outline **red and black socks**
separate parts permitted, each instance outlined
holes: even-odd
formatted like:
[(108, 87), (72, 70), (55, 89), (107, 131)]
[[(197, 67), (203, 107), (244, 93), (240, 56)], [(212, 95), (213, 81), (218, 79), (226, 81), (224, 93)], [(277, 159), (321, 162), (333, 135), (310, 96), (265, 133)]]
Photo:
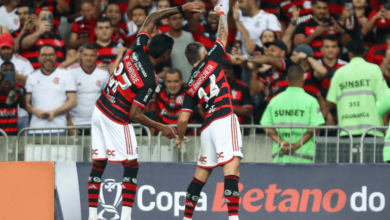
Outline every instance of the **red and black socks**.
[(92, 170), (89, 177), (88, 184), (88, 195), (89, 207), (97, 207), (98, 205), (99, 194), (100, 192), (101, 179), (104, 172), (104, 170), (107, 164), (107, 162), (103, 163), (99, 163), (101, 164), (93, 163)]
[(122, 205), (122, 209), (121, 220), (130, 220), (131, 218), (131, 214), (133, 205), (135, 198), (137, 187), (137, 176), (139, 168), (138, 160), (133, 162), (123, 164), (124, 168), (124, 173), (122, 187), (122, 199), (123, 197)]
[(205, 184), (194, 177), (187, 190), (185, 206), (184, 219), (185, 220), (191, 220), (198, 201), (199, 199), (199, 197), (203, 187)]
[(239, 192), (238, 188), (239, 176), (230, 175), (229, 176), (225, 176), (224, 181), (225, 184), (224, 187), (225, 190), (224, 193), (226, 200), (228, 209), (229, 219), (230, 220), (238, 220), (239, 200)]

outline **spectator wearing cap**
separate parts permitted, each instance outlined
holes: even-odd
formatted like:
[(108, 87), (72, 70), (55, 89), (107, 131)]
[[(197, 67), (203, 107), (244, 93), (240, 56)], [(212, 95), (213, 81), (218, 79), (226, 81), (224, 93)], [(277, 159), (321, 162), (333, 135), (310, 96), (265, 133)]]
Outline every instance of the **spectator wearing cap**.
[(320, 62), (313, 58), (314, 54), (313, 50), (310, 46), (306, 45), (298, 45), (294, 50), (290, 59), (295, 63), (299, 65), (304, 71), (305, 83), (303, 87), (306, 93), (316, 98), (322, 109), (326, 109), (326, 105), (325, 100), (320, 91), (319, 85), (322, 79), (324, 79), (327, 73), (327, 70)]
[[(254, 105), (250, 94), (248, 86), (238, 79), (235, 75), (232, 64), (231, 58), (227, 56), (224, 56), (221, 64), (227, 80), (230, 86), (232, 98), (233, 105), (235, 109), (235, 113), (237, 116), (240, 124), (251, 124), (251, 118), (253, 111)], [(244, 129), (244, 135), (249, 135), (250, 129)]]
[[(363, 41), (359, 40), (355, 40), (347, 46), (350, 63), (338, 69), (332, 79), (330, 88), (327, 96), (327, 100), (332, 103), (336, 104), (339, 122), (339, 126), (343, 127), (349, 130), (353, 136), (360, 137), (367, 128), (374, 126), (382, 126), (383, 122), (382, 117), (379, 116), (375, 110), (377, 101), (381, 100), (388, 88), (381, 71), (377, 65), (369, 63), (364, 60), (365, 51)], [(370, 130), (367, 134), (383, 137), (383, 132)], [(340, 136), (346, 136), (347, 132), (341, 132)]]
[(368, 51), (366, 56), (366, 60), (371, 63), (378, 64), (376, 65), (381, 66), (384, 60), (389, 61), (390, 59), (390, 52), (389, 48), (390, 40), (390, 30), (389, 32), (386, 36), (386, 38), (385, 43), (376, 46), (370, 47), (370, 49)]
[(39, 51), (40, 47), (47, 44), (52, 45), (55, 49), (57, 60), (57, 66), (65, 60), (65, 43), (59, 35), (53, 33), (52, 28), (52, 20), (47, 20), (53, 17), (52, 12), (46, 9), (39, 12), (37, 19), (35, 23), (35, 33), (27, 33), (22, 36), (20, 41), (20, 45), (21, 55), (29, 60), (34, 68), (34, 69), (38, 69), (42, 66), (38, 59), (39, 55)]
[(174, 42), (173, 49), (171, 55), (171, 59), (172, 67), (181, 70), (183, 74), (183, 79), (185, 83), (188, 81), (192, 70), (192, 66), (188, 62), (183, 50), (186, 46), (195, 41), (191, 33), (182, 30), (183, 28), (183, 17), (181, 13), (179, 13), (169, 17), (168, 20), (170, 27), (170, 31), (165, 34), (173, 38)]
[[(0, 35), (0, 66), (5, 62), (10, 62), (14, 65), (15, 75), (15, 80), (22, 84), (26, 84), (27, 77), (34, 69), (29, 61), (23, 57), (17, 54), (13, 54), (13, 50), (14, 40), (10, 34), (7, 33)], [(19, 130), (29, 126), (29, 115), (25, 110), (18, 107), (18, 126)]]
[(0, 25), (3, 26), (7, 27), (10, 31), (15, 31), (19, 29), (20, 25), (19, 17), (17, 13), (17, 5), (19, 4), (20, 0), (6, 0), (4, 3), (4, 5), (0, 7)]
[[(320, 49), (322, 45), (321, 36), (327, 34), (336, 34), (339, 40), (343, 45), (347, 45), (351, 40), (351, 38), (348, 34), (337, 22), (337, 21), (329, 17), (329, 4), (327, 0), (313, 0), (312, 3), (313, 14), (313, 18), (305, 22), (300, 23), (297, 27), (295, 32), (294, 43), (295, 46), (303, 44), (310, 45), (314, 51), (314, 56), (316, 60), (324, 56)], [(353, 13), (353, 9), (344, 9), (345, 13)]]

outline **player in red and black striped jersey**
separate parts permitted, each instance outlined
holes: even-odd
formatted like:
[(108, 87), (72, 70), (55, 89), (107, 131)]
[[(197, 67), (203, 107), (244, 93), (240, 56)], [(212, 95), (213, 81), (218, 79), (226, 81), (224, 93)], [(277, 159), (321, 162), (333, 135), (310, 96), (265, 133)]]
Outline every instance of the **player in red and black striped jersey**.
[(147, 18), (134, 43), (127, 51), (122, 54), (122, 59), (117, 59), (117, 66), (115, 70), (112, 74), (108, 83), (97, 101), (92, 118), (92, 138), (93, 165), (88, 184), (89, 212), (89, 219), (93, 220), (97, 220), (97, 208), (101, 178), (108, 160), (109, 161), (123, 164), (124, 168), (124, 173), (122, 195), (123, 198), (121, 219), (126, 220), (131, 218), (132, 207), (134, 202), (137, 186), (137, 177), (139, 166), (137, 160), (138, 156), (136, 139), (133, 127), (129, 124), (131, 119), (145, 126), (159, 130), (168, 138), (172, 138), (176, 137), (174, 128), (151, 120), (144, 115), (144, 109), (152, 96), (157, 85), (157, 77), (154, 70), (154, 66), (169, 59), (174, 43), (173, 39), (166, 35), (160, 34), (153, 37), (148, 45), (150, 35), (156, 26), (155, 24), (160, 20), (181, 12), (198, 12), (199, 9), (195, 3), (189, 3), (182, 6), (168, 9), (153, 13)]
[(15, 73), (15, 68), (13, 63), (6, 61), (1, 65), (0, 78), (0, 128), (4, 131), (9, 135), (18, 135), (18, 103), (23, 109), (26, 105), (24, 85), (18, 82), (13, 82), (6, 79), (6, 72), (11, 72)]
[(108, 68), (110, 64), (114, 63), (116, 58), (118, 54), (118, 48), (120, 48), (124, 46), (119, 43), (115, 43), (112, 39), (111, 37), (113, 29), (111, 24), (111, 20), (106, 17), (102, 17), (98, 19), (97, 18), (95, 31), (96, 33), (96, 40), (95, 44), (98, 49), (98, 55), (97, 64), (99, 65), (103, 65)]
[(329, 3), (325, 0), (313, 0), (312, 8), (313, 10), (313, 18), (312, 18), (306, 22), (300, 23), (297, 27), (295, 32), (294, 43), (295, 46), (303, 44), (309, 45), (313, 48), (314, 52), (314, 58), (318, 59), (324, 56), (320, 49), (322, 45), (321, 36), (327, 34), (336, 34), (343, 45), (347, 45), (351, 40), (351, 38), (345, 30), (338, 25), (336, 21), (329, 18)]
[(241, 134), (237, 117), (234, 113), (230, 87), (221, 66), (222, 57), (226, 51), (225, 47), (228, 40), (228, 30), (227, 19), (220, 5), (214, 8), (219, 17), (219, 23), (217, 39), (213, 48), (207, 53), (205, 46), (198, 42), (192, 43), (186, 47), (185, 52), (188, 61), (193, 67), (184, 98), (183, 107), (178, 120), (178, 136), (176, 139), (176, 148), (184, 139), (184, 135), (187, 127), (188, 121), (198, 103), (202, 105), (205, 113), (204, 121), (202, 125), (201, 142), (201, 147), (199, 153), (198, 167), (195, 173), (194, 177), (187, 190), (187, 194), (185, 204), (184, 219), (191, 219), (203, 186), (212, 172), (213, 168), (223, 166), (225, 178), (225, 196), (228, 208), (229, 219), (238, 219), (239, 199), (238, 185), (239, 179), (239, 167), (242, 156)]
[(60, 36), (55, 34), (51, 31), (53, 26), (48, 22), (44, 20), (45, 14), (52, 14), (49, 10), (45, 9), (40, 12), (38, 16), (38, 19), (35, 32), (31, 33), (27, 33), (21, 37), (20, 43), (19, 47), (21, 51), (20, 55), (28, 59), (34, 68), (34, 69), (38, 69), (41, 67), (41, 63), (38, 61), (39, 51), (40, 47), (44, 45), (52, 45), (55, 49), (57, 56), (57, 61), (56, 65), (58, 65), (65, 60), (65, 43)]

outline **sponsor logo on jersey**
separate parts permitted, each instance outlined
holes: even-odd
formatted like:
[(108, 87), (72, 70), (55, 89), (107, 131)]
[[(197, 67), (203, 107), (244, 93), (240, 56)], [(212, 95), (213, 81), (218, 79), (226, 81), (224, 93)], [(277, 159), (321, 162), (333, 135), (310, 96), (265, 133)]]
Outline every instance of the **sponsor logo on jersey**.
[(135, 52), (134, 51), (131, 55), (131, 60), (134, 62), (138, 62), (139, 61), (139, 57), (137, 53)]
[(216, 108), (215, 110), (215, 105), (212, 105), (208, 113), (209, 114), (213, 113), (214, 111), (215, 113)]
[(97, 80), (96, 83), (97, 87), (101, 87), (102, 83), (100, 80)]
[(184, 94), (179, 96), (176, 98), (176, 104), (181, 105), (183, 104)]
[(302, 6), (302, 7), (306, 9), (310, 9), (312, 6), (311, 7), (311, 2), (309, 1), (305, 1)]
[(147, 75), (147, 74), (144, 69), (141, 63), (142, 62), (138, 62), (133, 64), (135, 65), (135, 66), (137, 70), (142, 72), (143, 75), (146, 79)]
[(123, 180), (123, 182), (130, 182), (131, 178), (129, 177), (124, 177)]
[(146, 102), (147, 102), (148, 97), (150, 96), (153, 91), (153, 89), (149, 88), (147, 94), (144, 98), (143, 101)]
[(89, 185), (88, 189), (98, 189), (94, 184), (90, 186)]
[(188, 91), (192, 97), (193, 97), (200, 87), (213, 71), (214, 71), (218, 64), (212, 61), (209, 61), (207, 65), (199, 77), (199, 78), (196, 79), (195, 82)]
[(53, 80), (54, 83), (58, 85), (60, 80), (61, 79), (57, 77), (56, 76)]

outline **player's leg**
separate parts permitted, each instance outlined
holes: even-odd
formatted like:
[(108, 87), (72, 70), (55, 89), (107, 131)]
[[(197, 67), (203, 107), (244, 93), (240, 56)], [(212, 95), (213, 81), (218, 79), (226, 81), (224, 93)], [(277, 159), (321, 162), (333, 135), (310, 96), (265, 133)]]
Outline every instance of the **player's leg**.
[(131, 216), (133, 204), (135, 200), (135, 198), (137, 187), (137, 178), (139, 167), (139, 165), (137, 159), (132, 159), (134, 160), (129, 160), (123, 163), (124, 171), (122, 187), (122, 207), (121, 220), (131, 220)]
[(107, 157), (104, 140), (104, 137), (101, 126), (101, 116), (99, 110), (95, 108), (92, 119), (92, 126), (91, 124), (92, 130), (92, 157), (93, 161), (92, 168), (88, 181), (88, 190), (89, 212), (89, 220), (96, 220), (98, 219), (97, 215), (97, 211), (98, 203), (100, 192), (101, 181), (105, 168), (107, 164)]
[(184, 220), (191, 220), (196, 206), (201, 192), (203, 187), (207, 181), (213, 170), (213, 169), (217, 164), (216, 152), (210, 136), (210, 128), (208, 127), (202, 131), (201, 136), (201, 147), (199, 152), (198, 167), (192, 180), (187, 189), (186, 201), (185, 206)]
[(223, 167), (224, 175), (224, 192), (227, 203), (228, 208), (229, 220), (238, 220), (239, 198), (238, 181), (239, 183), (239, 168), (241, 160), (243, 156), (241, 151), (242, 149), (242, 143), (241, 134), (239, 126), (238, 120), (235, 114), (232, 114), (231, 116), (218, 120), (216, 126), (227, 129), (213, 129), (214, 134), (213, 136), (218, 138), (214, 139), (217, 146), (217, 150), (218, 164)]

